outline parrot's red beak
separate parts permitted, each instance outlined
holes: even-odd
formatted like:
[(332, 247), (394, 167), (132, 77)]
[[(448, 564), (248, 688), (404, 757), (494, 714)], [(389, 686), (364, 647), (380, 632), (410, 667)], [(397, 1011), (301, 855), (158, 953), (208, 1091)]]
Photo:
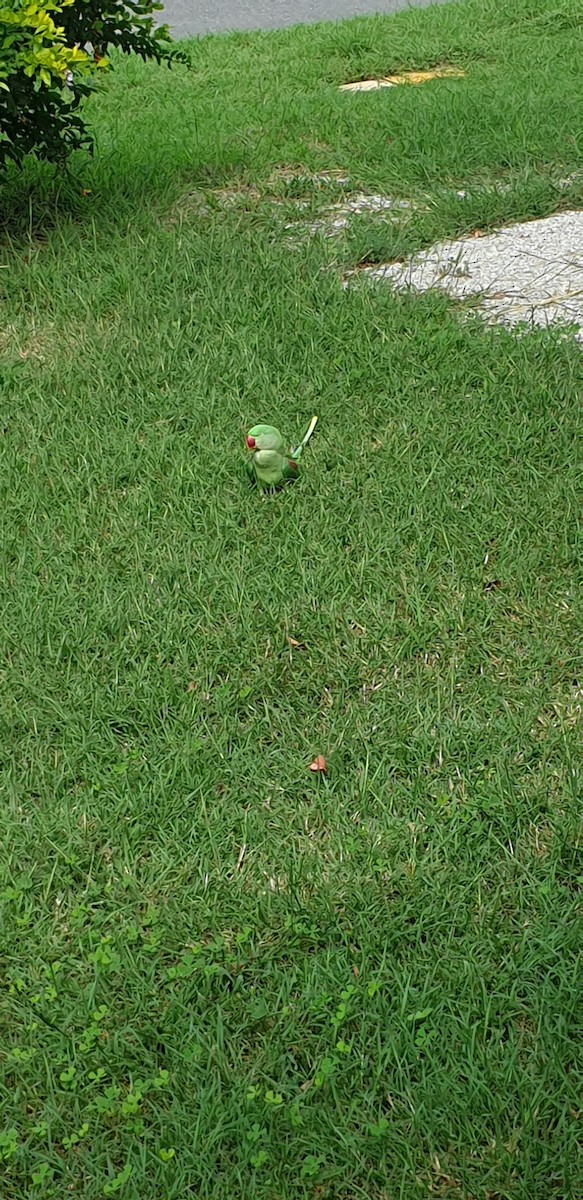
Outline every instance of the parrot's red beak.
[(249, 450), (255, 449), (256, 443), (255, 439), (251, 436), (246, 436), (246, 445)]

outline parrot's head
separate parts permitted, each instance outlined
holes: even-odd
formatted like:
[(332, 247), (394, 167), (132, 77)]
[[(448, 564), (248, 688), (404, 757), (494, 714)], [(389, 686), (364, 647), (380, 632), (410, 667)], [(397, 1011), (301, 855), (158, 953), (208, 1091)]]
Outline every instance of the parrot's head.
[(251, 454), (262, 451), (275, 451), (280, 455), (285, 453), (285, 444), (281, 434), (275, 427), (268, 425), (260, 424), (251, 428), (248, 433), (245, 440), (246, 447)]

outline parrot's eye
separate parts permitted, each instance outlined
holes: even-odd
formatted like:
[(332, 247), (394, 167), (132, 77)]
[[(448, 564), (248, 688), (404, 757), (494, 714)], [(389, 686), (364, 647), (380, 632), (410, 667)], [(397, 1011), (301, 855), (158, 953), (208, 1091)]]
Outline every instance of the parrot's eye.
[(256, 439), (249, 435), (246, 439), (246, 444), (249, 449), (254, 449), (256, 445), (256, 441), (254, 440)]

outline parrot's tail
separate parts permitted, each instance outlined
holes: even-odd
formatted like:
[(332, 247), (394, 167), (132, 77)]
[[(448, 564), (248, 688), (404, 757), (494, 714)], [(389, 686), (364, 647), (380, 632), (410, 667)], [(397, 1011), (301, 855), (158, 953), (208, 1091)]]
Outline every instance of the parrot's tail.
[(313, 416), (307, 431), (299, 446), (291, 452), (291, 457), (295, 462), (299, 458), (304, 448), (309, 441), (313, 433), (318, 420), (318, 416)]

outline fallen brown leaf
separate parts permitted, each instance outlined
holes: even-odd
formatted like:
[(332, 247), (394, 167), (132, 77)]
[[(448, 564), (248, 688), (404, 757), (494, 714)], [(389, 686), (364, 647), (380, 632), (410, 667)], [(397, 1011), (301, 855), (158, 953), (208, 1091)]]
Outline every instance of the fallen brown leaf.
[(290, 636), (286, 636), (286, 640), (288, 644), (291, 648), (302, 648), (302, 643), (296, 639)]
[(190, 693), (194, 692), (196, 689), (196, 685), (195, 681), (190, 681), (187, 686), (187, 692)]
[(321, 773), (325, 774), (327, 771), (327, 765), (324, 756), (318, 755), (309, 766), (309, 770), (314, 773)]
[(443, 78), (462, 78), (466, 72), (458, 68), (446, 66), (426, 71), (409, 71), (380, 78), (370, 78), (340, 85), (339, 90), (348, 92), (367, 91), (407, 84), (419, 85), (432, 80)]
[(441, 78), (460, 78), (464, 76), (465, 72), (458, 68), (446, 66), (436, 68), (432, 70), (418, 71), (409, 71), (385, 77), (386, 81), (396, 85), (409, 83), (412, 84), (419, 84)]
[(366, 631), (362, 625), (355, 621), (349, 621), (348, 625), (351, 631), (352, 632), (359, 636), (363, 636)]

